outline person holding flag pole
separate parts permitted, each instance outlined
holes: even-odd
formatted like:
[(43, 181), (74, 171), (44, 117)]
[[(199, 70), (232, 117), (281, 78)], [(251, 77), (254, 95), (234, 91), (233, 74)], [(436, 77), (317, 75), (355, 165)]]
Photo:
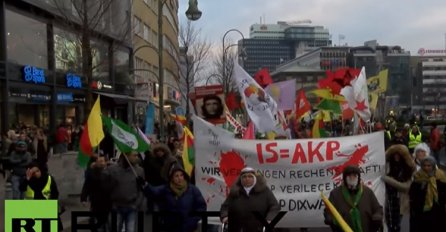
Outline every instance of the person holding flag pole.
[(110, 199), (112, 203), (112, 210), (117, 213), (117, 219), (116, 224), (112, 222), (112, 230), (116, 229), (121, 232), (124, 227), (126, 232), (134, 232), (136, 224), (137, 212), (142, 209), (144, 197), (142, 189), (145, 182), (143, 169), (139, 165), (139, 153), (147, 151), (150, 147), (139, 134), (133, 128), (121, 121), (112, 119), (108, 117), (102, 116), (102, 120), (107, 131), (113, 139), (115, 144), (122, 153), (117, 163), (111, 166), (104, 171), (104, 180), (107, 190), (110, 194)]
[(383, 208), (379, 203), (373, 191), (361, 182), (361, 172), (358, 166), (353, 166), (351, 165), (344, 168), (343, 173), (343, 180), (341, 185), (332, 190), (328, 201), (323, 195), (322, 198), (326, 206), (326, 209), (324, 213), (325, 223), (330, 226), (332, 230), (336, 232), (340, 231), (349, 232), (347, 231), (362, 232), (375, 232), (380, 231), (383, 227)]

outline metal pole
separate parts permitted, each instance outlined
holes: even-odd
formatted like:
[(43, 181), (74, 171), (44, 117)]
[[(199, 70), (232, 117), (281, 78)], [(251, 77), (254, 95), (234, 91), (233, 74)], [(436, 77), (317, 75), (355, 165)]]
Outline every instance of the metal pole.
[(244, 40), (244, 36), (242, 32), (236, 29), (231, 29), (227, 31), (226, 31), (224, 35), (222, 40), (223, 50), (223, 55), (222, 64), (223, 68), (222, 75), (223, 80), (222, 80), (224, 91), (225, 97), (229, 90), (229, 86), (228, 79), (226, 75), (226, 64), (225, 66), (226, 60), (226, 53), (227, 51), (225, 47), (225, 38), (229, 32), (234, 31), (240, 34), (241, 35), (243, 40)]
[(160, 140), (164, 142), (164, 101), (163, 97), (164, 91), (164, 74), (163, 55), (164, 51), (163, 46), (163, 5), (165, 3), (160, 0), (158, 2), (158, 49), (159, 57), (158, 55), (159, 61), (159, 76), (158, 74), (159, 80), (159, 124), (160, 132), (159, 130)]
[[(7, 47), (6, 28), (5, 13), (6, 9), (5, 5), (5, 1), (1, 1), (0, 4), (0, 71), (0, 75), (4, 73), (4, 77), (2, 88), (2, 100), (1, 107), (2, 105), (1, 120), (1, 127), (2, 131), (7, 131), (9, 128), (9, 111), (8, 107), (9, 99), (9, 84), (7, 56)], [(2, 144), (5, 146), (5, 143)]]

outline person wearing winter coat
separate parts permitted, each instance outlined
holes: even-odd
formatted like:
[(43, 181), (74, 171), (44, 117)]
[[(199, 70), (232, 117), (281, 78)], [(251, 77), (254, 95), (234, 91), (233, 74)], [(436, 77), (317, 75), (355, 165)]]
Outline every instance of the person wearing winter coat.
[(126, 232), (134, 232), (136, 224), (137, 212), (142, 209), (144, 197), (143, 192), (138, 183), (138, 178), (144, 179), (144, 170), (137, 164), (139, 163), (138, 154), (135, 150), (126, 154), (121, 154), (117, 163), (106, 168), (103, 173), (104, 175), (105, 191), (108, 192), (110, 197), (112, 210), (117, 214), (117, 230), (121, 232), (124, 227)]
[(147, 181), (154, 186), (158, 186), (163, 185), (168, 183), (169, 170), (171, 170), (174, 165), (178, 163), (178, 160), (172, 155), (168, 146), (162, 143), (153, 145), (152, 149), (152, 153), (147, 153), (143, 165), (145, 172)]
[(442, 231), (446, 228), (446, 213), (445, 209), (446, 199), (446, 175), (442, 170), (437, 168), (435, 157), (429, 156), (421, 161), (421, 169), (415, 173), (413, 181), (409, 192), (410, 198), (410, 231), (413, 232)]
[(54, 178), (48, 172), (46, 165), (37, 162), (33, 162), (29, 164), (26, 173), (26, 177), (24, 181), (20, 184), (20, 190), (24, 192), (24, 199), (33, 200), (47, 200), (51, 199), (53, 200), (57, 200), (59, 196), (59, 192)]
[(271, 221), (281, 209), (276, 198), (267, 185), (265, 178), (256, 172), (256, 170), (250, 167), (246, 167), (241, 170), (240, 175), (231, 188), (229, 194), (220, 209), (220, 218), (223, 223), (228, 223), (228, 232), (237, 232), (246, 231), (255, 232), (262, 231), (263, 225), (256, 217), (253, 212), (259, 213), (264, 218), (268, 221)]
[(194, 232), (198, 227), (198, 223), (201, 218), (197, 215), (193, 215), (194, 212), (205, 212), (207, 208), (206, 203), (199, 189), (189, 182), (189, 176), (179, 165), (175, 165), (170, 172), (168, 184), (156, 187), (149, 185), (145, 186), (144, 191), (147, 197), (154, 199), (159, 207), (159, 212), (169, 212), (173, 214), (161, 217), (161, 223), (160, 223), (162, 231), (171, 232)]
[(11, 172), (11, 177), (12, 191), (13, 199), (24, 199), (24, 192), (20, 190), (20, 185), (25, 179), (28, 165), (31, 163), (32, 159), (31, 154), (27, 150), (27, 146), (26, 142), (22, 141), (18, 141), (15, 145), (15, 150), (11, 154), (9, 158), (9, 163), (10, 161), (12, 171)]
[[(357, 231), (368, 232), (377, 232), (382, 228), (383, 210), (372, 190), (363, 184), (361, 180), (359, 167), (355, 166), (347, 166), (343, 171), (343, 183), (331, 191), (329, 198), (330, 201), (354, 232), (359, 232)], [(327, 208), (324, 211), (325, 224), (329, 225), (334, 232), (339, 232), (343, 231), (337, 224)]]
[(386, 152), (386, 173), (382, 178), (386, 185), (386, 191), (385, 214), (387, 227), (389, 232), (399, 232), (401, 229), (401, 220), (403, 215), (408, 216), (409, 212), (409, 195), (408, 195), (412, 180), (413, 173), (415, 172), (416, 168), (414, 161), (411, 156), (407, 147), (404, 145), (397, 144), (399, 145), (392, 145)]
[(428, 145), (425, 143), (421, 143), (416, 146), (414, 150), (413, 157), (414, 161), (416, 165), (416, 169), (417, 171), (421, 169), (421, 161), (425, 158), (431, 155), (430, 149)]
[(85, 176), (85, 180), (83, 186), (81, 194), (81, 200), (82, 204), (86, 204), (88, 200), (90, 203), (90, 211), (95, 214), (96, 218), (96, 223), (102, 232), (106, 230), (108, 217), (111, 210), (111, 202), (109, 197), (110, 193), (106, 191), (104, 177), (103, 173), (107, 165), (105, 156), (101, 156), (96, 158), (92, 158), (89, 167), (86, 172)]

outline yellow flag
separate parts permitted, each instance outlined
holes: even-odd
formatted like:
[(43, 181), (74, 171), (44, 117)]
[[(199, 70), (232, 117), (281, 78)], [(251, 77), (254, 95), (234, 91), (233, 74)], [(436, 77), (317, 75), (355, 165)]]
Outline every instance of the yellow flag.
[(388, 82), (388, 69), (387, 69), (380, 71), (378, 75), (376, 76), (371, 77), (367, 79), (367, 83), (369, 92), (373, 92), (380, 93), (384, 92), (387, 90)]
[(92, 108), (87, 121), (88, 133), (90, 142), (92, 147), (94, 147), (98, 146), (101, 141), (104, 137), (104, 134), (102, 121), (101, 114), (100, 99), (99, 94)]
[(369, 105), (372, 110), (375, 110), (377, 106), (378, 100), (379, 95), (377, 93), (373, 92), (371, 93), (369, 93)]
[(195, 162), (194, 137), (191, 131), (186, 127), (184, 127), (184, 139), (182, 157), (183, 165), (185, 170), (190, 177), (192, 173), (192, 172)]
[(270, 140), (275, 140), (276, 133), (273, 131), (269, 131), (271, 132), (267, 132), (266, 135), (267, 139)]
[(344, 96), (340, 95), (336, 95), (332, 93), (331, 89), (326, 88), (324, 89), (316, 89), (309, 92), (312, 93), (321, 98), (333, 100), (340, 101), (345, 101), (345, 100)]

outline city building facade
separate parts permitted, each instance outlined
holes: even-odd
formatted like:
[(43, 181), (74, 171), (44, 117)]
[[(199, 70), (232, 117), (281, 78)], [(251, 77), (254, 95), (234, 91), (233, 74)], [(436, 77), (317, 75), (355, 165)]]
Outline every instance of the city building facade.
[(354, 47), (350, 48), (349, 59), (348, 57), (350, 67), (358, 68), (365, 67), (367, 77), (376, 76), (381, 70), (388, 69), (388, 81), (386, 93), (382, 94), (378, 100), (378, 110), (382, 116), (387, 115), (391, 110), (399, 114), (409, 114), (410, 112), (412, 101), (411, 97), (407, 97), (412, 90), (412, 85), (410, 67), (410, 52), (403, 49), (399, 46), (387, 46), (379, 45), (376, 40), (375, 40), (365, 42), (363, 46)]
[(309, 49), (331, 45), (330, 35), (328, 30), (321, 26), (304, 25), (301, 23), (311, 23), (310, 21), (292, 22), (279, 22), (276, 24), (255, 24), (250, 27), (250, 38), (239, 40), (238, 45), (247, 55), (242, 64), (244, 68), (249, 74), (253, 75), (260, 69), (266, 67), (271, 71), (275, 70), (277, 66), (305, 53)]
[(421, 48), (418, 52), (418, 56), (411, 57), (411, 68), (413, 88), (413, 94), (412, 98), (414, 103), (413, 109), (420, 112), (430, 118), (435, 119), (439, 119), (444, 117), (446, 105), (446, 50), (442, 49), (427, 49)]
[[(140, 102), (136, 104), (137, 120), (140, 124), (144, 123), (147, 104), (150, 101), (159, 107), (159, 43), (159, 24), (158, 20), (159, 4), (158, 0), (133, 0), (133, 16), (132, 20), (133, 26), (133, 36), (134, 76), (136, 84), (135, 96), (146, 101)], [(178, 13), (178, 0), (168, 0), (163, 2), (161, 11), (163, 15), (162, 26), (163, 60), (164, 74), (163, 97), (164, 107), (167, 114), (180, 104), (181, 96), (178, 84), (180, 78), (179, 73), (179, 51), (178, 34), (179, 30)], [(158, 110), (156, 110), (156, 117), (158, 117)]]
[[(0, 33), (2, 40), (0, 47), (0, 80), (2, 109), (1, 126), (2, 131), (19, 126), (37, 126), (54, 131), (57, 125), (63, 123), (73, 126), (83, 124), (90, 108), (86, 103), (87, 99), (95, 99), (97, 95), (101, 95), (101, 105), (105, 114), (130, 122), (133, 117), (132, 103), (138, 100), (133, 97), (134, 85), (129, 75), (131, 44), (129, 15), (131, 1), (80, 1), (75, 4), (69, 1), (47, 0), (43, 1), (35, 0), (13, 1), (8, 0), (0, 2)], [(83, 9), (89, 19), (83, 22), (79, 13)], [(90, 59), (81, 59), (86, 54), (91, 55)], [(93, 17), (99, 13), (102, 17)], [(90, 73), (89, 77), (83, 74)]]

